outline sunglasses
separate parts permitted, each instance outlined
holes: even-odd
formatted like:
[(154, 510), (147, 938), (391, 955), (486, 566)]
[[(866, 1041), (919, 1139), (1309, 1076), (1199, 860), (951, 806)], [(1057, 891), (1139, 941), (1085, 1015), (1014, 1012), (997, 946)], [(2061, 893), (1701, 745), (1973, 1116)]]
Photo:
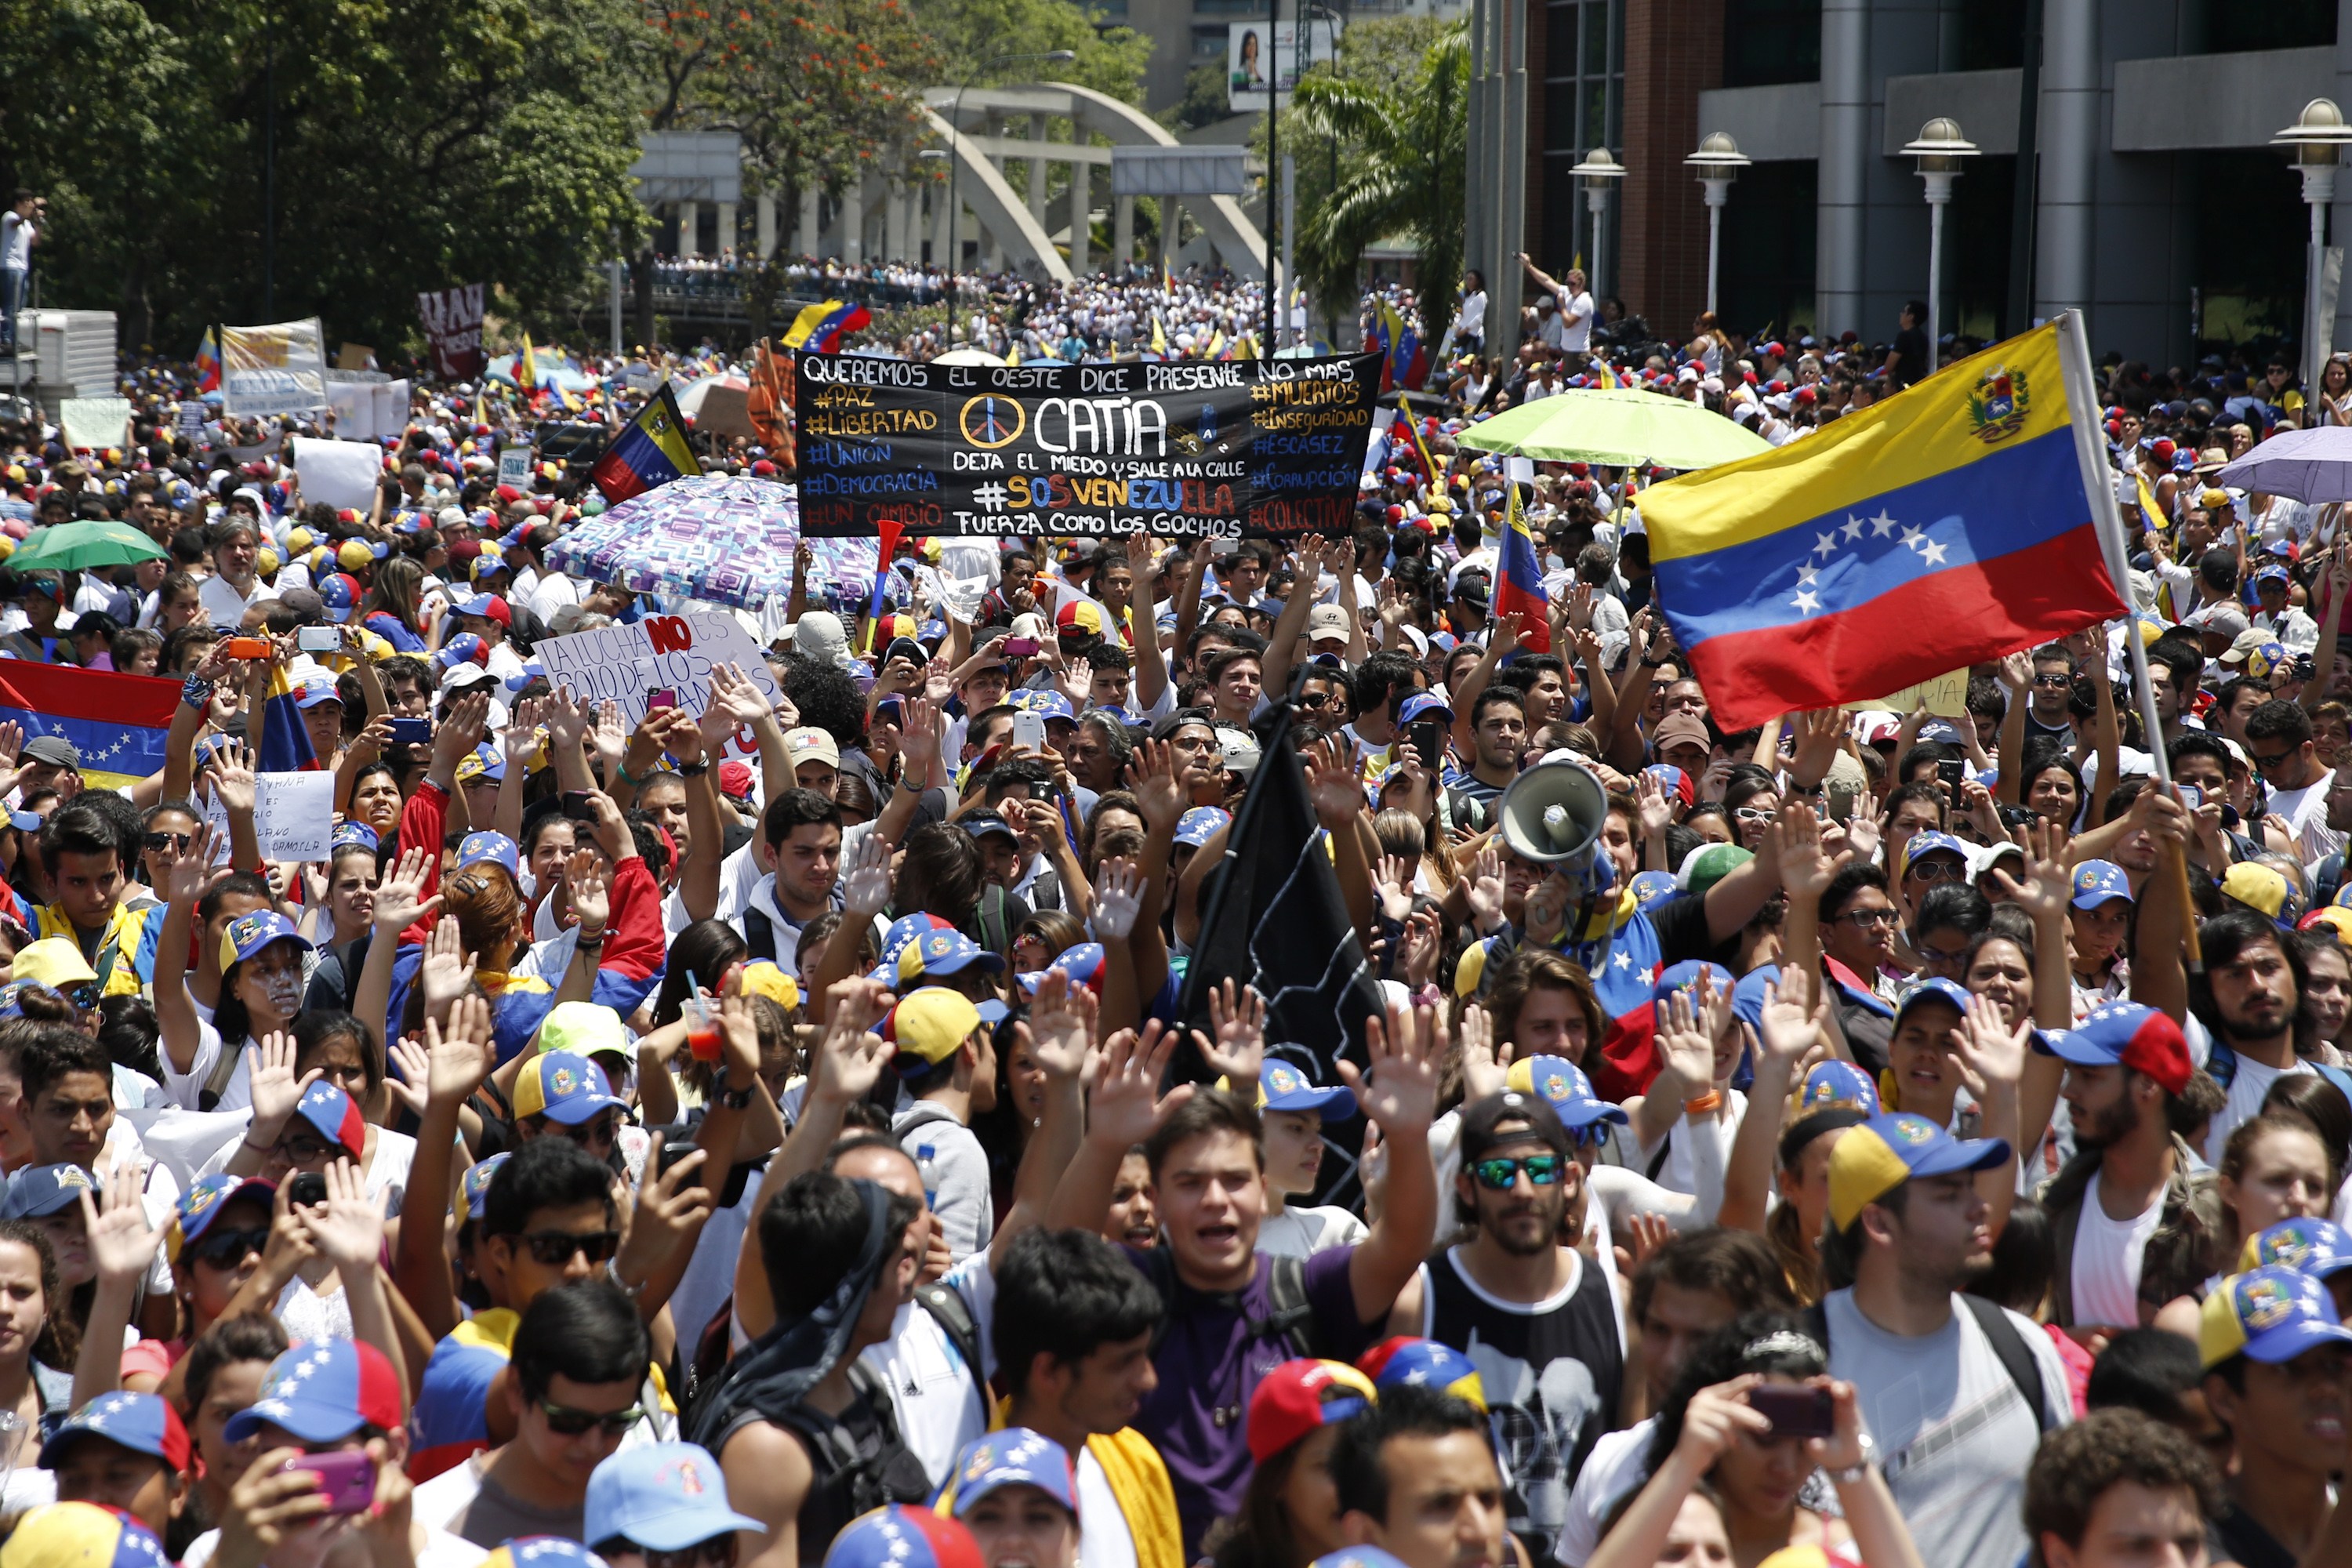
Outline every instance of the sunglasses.
[(596, 1428), (604, 1437), (618, 1439), (644, 1417), (643, 1405), (633, 1405), (622, 1410), (610, 1412), (592, 1412), (567, 1407), (543, 1398), (540, 1404), (551, 1431), (562, 1436), (578, 1436)]
[(2249, 752), (2252, 760), (2258, 770), (2266, 773), (2279, 766), (2294, 755), (2296, 748), (2290, 748), (2289, 750), (2268, 754)]
[(2033, 677), (2032, 683), (2033, 687), (2055, 689), (2069, 689), (2073, 684), (2073, 677), (2053, 673)]
[(1924, 882), (1929, 882), (1945, 879), (1959, 880), (1965, 879), (1965, 869), (1963, 866), (1942, 860), (1924, 859), (1911, 867), (1906, 874)]
[(1769, 824), (1776, 820), (1777, 813), (1775, 809), (1742, 806), (1735, 809), (1733, 816), (1739, 821)]
[(270, 1234), (267, 1226), (247, 1230), (215, 1228), (205, 1233), (189, 1250), (195, 1259), (219, 1269), (233, 1268), (247, 1257), (264, 1252)]
[(184, 852), (191, 846), (193, 835), (183, 833), (150, 832), (143, 836), (143, 846), (147, 851), (159, 853), (168, 849)]
[(77, 1009), (86, 1011), (97, 1007), (100, 999), (99, 985), (94, 982), (83, 982), (56, 989)]
[(583, 1255), (591, 1265), (606, 1263), (615, 1256), (621, 1237), (617, 1229), (574, 1235), (558, 1230), (527, 1233), (519, 1237), (528, 1247), (534, 1261), (543, 1267), (559, 1268), (568, 1263), (574, 1255)]
[(1542, 1154), (1516, 1158), (1495, 1158), (1477, 1161), (1470, 1168), (1480, 1185), (1495, 1191), (1508, 1191), (1515, 1185), (1519, 1173), (1524, 1172), (1532, 1186), (1541, 1187), (1555, 1184), (1560, 1180), (1564, 1162), (1559, 1154)]
[(693, 1545), (673, 1551), (642, 1550), (647, 1568), (731, 1568), (738, 1559), (738, 1536), (730, 1531)]

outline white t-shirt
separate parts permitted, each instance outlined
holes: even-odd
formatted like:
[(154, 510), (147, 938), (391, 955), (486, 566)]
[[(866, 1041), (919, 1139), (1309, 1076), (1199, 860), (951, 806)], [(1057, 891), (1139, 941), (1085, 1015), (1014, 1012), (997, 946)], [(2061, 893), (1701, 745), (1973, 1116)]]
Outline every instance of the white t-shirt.
[(1085, 1522), (1080, 1540), (1079, 1568), (1139, 1568), (1139, 1559), (1130, 1529), (1101, 1465), (1088, 1447), (1082, 1447), (1077, 1457), (1076, 1472), (1079, 1517)]
[(2073, 1253), (2071, 1282), (2074, 1321), (2078, 1325), (2131, 1328), (2140, 1324), (2137, 1303), (2144, 1246), (2157, 1229), (2164, 1205), (2161, 1190), (2143, 1213), (2122, 1222), (2108, 1218), (2100, 1204), (2100, 1175), (2094, 1173), (2084, 1193)]
[(21, 271), (29, 270), (29, 248), (37, 232), (36, 225), (11, 210), (0, 214), (0, 268)]
[[(1825, 1298), (1832, 1375), (1857, 1387), (1864, 1427), (1874, 1436), (1888, 1484), (1927, 1568), (2014, 1568), (2030, 1545), (2021, 1517), (2024, 1477), (2040, 1438), (2040, 1424), (2023, 1402), (1983, 1331), (1956, 1296), (1950, 1320), (1935, 1333), (1916, 1337), (1890, 1333), (1864, 1319), (1847, 1289)], [(2006, 1316), (2040, 1369), (2044, 1412), (2053, 1424), (2063, 1424), (2072, 1409), (2064, 1367), (2042, 1327), (2011, 1311)]]
[(1580, 353), (1589, 352), (1595, 311), (1593, 297), (1589, 291), (1569, 292), (1563, 289), (1559, 296), (1561, 322), (1560, 345), (1564, 351)]
[[(475, 1568), (487, 1560), (488, 1552), (457, 1536), (428, 1524), (425, 1526), (425, 1544), (415, 1555), (416, 1568)], [(217, 1528), (206, 1531), (190, 1542), (182, 1559), (182, 1568), (204, 1568), (216, 1551), (221, 1532)]]
[(1265, 1217), (1261, 1222), (1255, 1246), (1256, 1252), (1303, 1258), (1329, 1248), (1357, 1244), (1369, 1236), (1369, 1229), (1360, 1219), (1344, 1208), (1334, 1206), (1302, 1206), (1286, 1204), (1281, 1214)]
[[(159, 1048), (157, 1057), (165, 1092), (172, 1104), (192, 1110), (199, 1109), (199, 1100), (219, 1059), (224, 1042), (212, 1023), (199, 1016), (199, 1044), (189, 1072), (183, 1074), (174, 1069), (168, 1048)], [(244, 1059), (245, 1040), (236, 1045), (238, 1059), (213, 1110), (216, 1111), (246, 1110), (250, 1109), (249, 1063)]]
[(1646, 1480), (1645, 1458), (1655, 1429), (1656, 1416), (1650, 1416), (1630, 1428), (1604, 1433), (1597, 1440), (1572, 1486), (1564, 1521), (1554, 1549), (1554, 1556), (1568, 1568), (1580, 1568), (1600, 1544), (1602, 1522), (1620, 1500)]
[(911, 1301), (897, 1310), (891, 1339), (861, 1352), (860, 1361), (889, 1387), (902, 1440), (923, 1466), (934, 1489), (947, 1482), (962, 1446), (986, 1434), (989, 1419), (974, 1370), (969, 1367), (951, 1337), (930, 1310)]
[(2294, 830), (2301, 858), (2308, 864), (2317, 862), (2345, 847), (2346, 836), (2328, 827), (2326, 817), (2326, 798), (2333, 773), (2323, 767), (2314, 782), (2299, 789), (2273, 792), (2268, 810), (2286, 819)]
[(241, 595), (222, 576), (216, 574), (205, 578), (199, 588), (200, 605), (214, 626), (222, 630), (234, 631), (241, 628), (246, 609), (252, 604), (276, 598), (278, 593), (256, 577), (250, 593)]
[(2315, 1066), (2299, 1058), (2284, 1069), (2271, 1068), (2240, 1053), (2236, 1058), (2235, 1075), (2228, 1089), (2224, 1108), (2211, 1119), (2204, 1154), (2207, 1163), (2218, 1167), (2226, 1141), (2235, 1127), (2259, 1114), (2263, 1101), (2272, 1084), (2286, 1074), (2315, 1072)]

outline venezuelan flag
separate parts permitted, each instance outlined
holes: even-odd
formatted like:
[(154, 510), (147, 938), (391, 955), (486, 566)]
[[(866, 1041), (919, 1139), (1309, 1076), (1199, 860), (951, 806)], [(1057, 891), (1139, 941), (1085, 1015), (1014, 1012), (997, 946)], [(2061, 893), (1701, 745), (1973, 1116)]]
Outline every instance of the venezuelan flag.
[(1522, 652), (1543, 655), (1550, 652), (1547, 595), (1543, 589), (1540, 560), (1528, 521), (1519, 504), (1517, 482), (1510, 483), (1507, 522), (1499, 539), (1499, 567), (1493, 596), (1493, 612), (1497, 616), (1517, 613), (1523, 616), (1518, 646)]
[(609, 503), (616, 503), (675, 479), (703, 473), (687, 437), (686, 422), (670, 387), (666, 382), (633, 421), (615, 436), (591, 470), (591, 478)]
[(830, 353), (843, 333), (861, 329), (870, 323), (870, 313), (864, 305), (836, 300), (827, 300), (803, 308), (782, 340), (782, 346), (788, 350), (811, 353)]
[(535, 391), (539, 384), (534, 351), (528, 333), (523, 336), (523, 346), (518, 359), (516, 379), (519, 385), (526, 391)]
[(216, 330), (207, 327), (194, 356), (194, 364), (199, 375), (198, 394), (219, 390), (222, 385), (222, 371)]
[(273, 667), (257, 717), (256, 771), (278, 773), (317, 770), (320, 765), (315, 754), (296, 697), (282, 666)]
[(165, 764), (167, 731), (179, 703), (180, 684), (167, 679), (14, 660), (0, 660), (0, 720), (21, 724), (26, 739), (58, 735), (74, 745), (82, 757), (82, 775), (87, 785), (119, 790), (160, 773)]
[(1595, 384), (1603, 388), (1616, 388), (1624, 384), (1612, 366), (1602, 360), (1596, 359), (1593, 363), (1593, 374)]
[(1152, 333), (1150, 347), (1154, 353), (1165, 356), (1168, 351), (1168, 341), (1160, 313), (1156, 310), (1152, 314)]
[(2069, 395), (2059, 321), (1964, 360), (1885, 403), (1839, 420), (1807, 440), (1650, 488), (1641, 501), (1660, 603), (1723, 725), (1735, 730), (1782, 711), (1860, 700), (2126, 613), (2104, 558), (2095, 509), (2113, 504), (2089, 489), (2073, 422), (2096, 419), (2095, 400)]

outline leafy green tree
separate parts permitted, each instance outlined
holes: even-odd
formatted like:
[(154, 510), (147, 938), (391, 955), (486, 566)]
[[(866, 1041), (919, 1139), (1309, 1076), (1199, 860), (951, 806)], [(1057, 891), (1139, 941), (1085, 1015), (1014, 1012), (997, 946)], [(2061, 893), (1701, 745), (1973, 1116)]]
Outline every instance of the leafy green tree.
[(1469, 63), (1466, 30), (1460, 23), (1443, 26), (1419, 17), (1358, 23), (1343, 35), (1336, 70), (1316, 69), (1301, 78), (1281, 132), (1284, 145), (1297, 156), (1298, 227), (1294, 251), (1303, 280), (1332, 310), (1355, 299), (1363, 249), (1384, 237), (1402, 235), (1413, 244), (1423, 321), (1448, 321), (1463, 257)]
[[(946, 68), (941, 85), (959, 83), (971, 75), (975, 86), (1043, 79), (1069, 81), (1132, 103), (1140, 101), (1142, 79), (1151, 53), (1151, 40), (1128, 26), (1108, 25), (1102, 13), (1069, 0), (914, 0), (917, 16), (931, 35)], [(989, 71), (987, 63), (1007, 53), (1033, 54), (1071, 49), (1076, 58), (1069, 62), (1021, 61)]]

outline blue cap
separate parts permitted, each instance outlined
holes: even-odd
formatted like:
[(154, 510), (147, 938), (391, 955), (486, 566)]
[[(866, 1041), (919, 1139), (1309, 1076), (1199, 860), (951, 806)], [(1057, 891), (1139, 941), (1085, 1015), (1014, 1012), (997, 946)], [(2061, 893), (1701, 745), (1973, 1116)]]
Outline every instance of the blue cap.
[(2184, 1093), (2195, 1068), (2183, 1030), (2168, 1015), (2143, 1004), (2118, 1000), (2101, 1003), (2075, 1029), (2047, 1031), (2042, 1041), (2048, 1052), (2070, 1063), (2092, 1068), (2124, 1066), (2152, 1079), (2172, 1094)]
[(975, 965), (986, 972), (1000, 972), (1006, 966), (1003, 957), (983, 948), (958, 930), (950, 929), (927, 931), (901, 950), (892, 977), (898, 984), (910, 984), (919, 979), (958, 973)]
[[(1454, 717), (1448, 699), (1442, 694), (1432, 692), (1417, 692), (1405, 700), (1400, 707), (1397, 723), (1407, 724), (1416, 721), (1424, 714), (1433, 710), (1445, 714), (1449, 720)], [(1423, 759), (1425, 763), (1431, 759)]]
[(78, 1205), (80, 1194), (87, 1192), (95, 1197), (103, 1190), (97, 1177), (76, 1164), (61, 1163), (24, 1168), (9, 1177), (5, 1200), (0, 1200), (0, 1219), (37, 1219), (62, 1212)]
[(455, 616), (474, 617), (488, 620), (494, 619), (490, 607), (499, 602), (498, 595), (481, 594), (459, 600), (450, 605), (450, 613)]
[(341, 697), (335, 679), (330, 676), (320, 676), (305, 680), (297, 697), (297, 706), (306, 711), (327, 701), (341, 702)]
[(191, 1455), (190, 1438), (177, 1413), (158, 1394), (123, 1391), (95, 1397), (77, 1411), (42, 1445), (38, 1460), (39, 1468), (54, 1469), (73, 1440), (84, 1435), (97, 1436), (128, 1449), (158, 1458), (176, 1472), (187, 1468)]
[(1626, 1110), (1598, 1097), (1583, 1069), (1563, 1057), (1542, 1054), (1512, 1061), (1507, 1071), (1507, 1087), (1539, 1095), (1550, 1104), (1565, 1127), (1580, 1130), (1607, 1121), (1624, 1125), (1629, 1120)]
[(506, 772), (506, 761), (501, 750), (485, 742), (458, 761), (454, 772), (454, 782), (462, 786), (478, 782), (503, 783)]
[(605, 1071), (591, 1059), (572, 1052), (552, 1051), (530, 1058), (515, 1081), (510, 1099), (516, 1119), (540, 1113), (565, 1126), (583, 1124), (608, 1108), (625, 1108), (625, 1101), (613, 1095)]
[(2122, 867), (2111, 861), (2101, 859), (2087, 859), (2077, 864), (2073, 873), (2070, 903), (2074, 909), (2093, 910), (2117, 899), (2136, 903), (2127, 875)]
[(1675, 896), (1678, 890), (1674, 872), (1654, 869), (1637, 873), (1629, 886), (1640, 909), (1645, 912)]
[(976, 840), (980, 837), (999, 834), (1017, 839), (1018, 832), (1000, 813), (992, 810), (983, 810), (968, 813), (957, 818), (956, 823)]
[(826, 1549), (822, 1568), (982, 1568), (982, 1554), (966, 1528), (958, 1521), (940, 1515), (928, 1507), (892, 1502), (861, 1515), (844, 1527)]
[(2201, 1365), (2209, 1371), (2240, 1353), (2269, 1364), (2292, 1361), (2307, 1351), (2329, 1344), (2352, 1345), (2352, 1331), (2342, 1324), (2329, 1289), (2320, 1279), (2294, 1268), (2269, 1265), (2231, 1278), (2208, 1296), (2201, 1310), (2199, 1341)]
[(671, 1441), (619, 1450), (598, 1464), (587, 1481), (583, 1534), (597, 1544), (618, 1537), (656, 1552), (676, 1552), (736, 1530), (764, 1531), (765, 1524), (730, 1510), (722, 1469), (711, 1454), (698, 1444)]
[(955, 1462), (953, 1510), (959, 1518), (982, 1498), (1006, 1485), (1026, 1485), (1037, 1488), (1076, 1516), (1077, 1512), (1072, 1461), (1066, 1450), (1056, 1441), (1031, 1428), (1014, 1426), (988, 1434), (966, 1446)]
[[(40, 832), (45, 826), (45, 818), (34, 812), (20, 810), (12, 810), (9, 814), (9, 824), (20, 832)], [(2347, 890), (2352, 890), (2352, 884), (2347, 884)]]
[(1735, 978), (1726, 967), (1705, 961), (1686, 960), (1665, 968), (1654, 982), (1651, 994), (1654, 1006), (1661, 1010), (1675, 994), (1696, 988), (1703, 973), (1712, 976), (1716, 993), (1728, 998), (1735, 993)]
[(490, 862), (502, 866), (510, 875), (519, 875), (519, 853), (514, 841), (503, 834), (486, 830), (469, 834), (460, 842), (457, 868), (461, 870), (477, 863)]
[(380, 848), (379, 836), (366, 824), (354, 821), (348, 821), (335, 825), (331, 834), (331, 850), (357, 846), (374, 853)]
[(311, 951), (313, 944), (300, 934), (292, 922), (274, 910), (262, 910), (237, 917), (226, 929), (222, 938), (221, 968), (248, 961), (263, 949), (277, 942), (290, 941), (305, 952)]
[(497, 1171), (510, 1156), (510, 1151), (502, 1151), (488, 1156), (469, 1167), (461, 1181), (461, 1191), (468, 1218), (478, 1220), (484, 1216), (488, 1192)]
[(338, 1442), (371, 1424), (386, 1430), (401, 1423), (401, 1394), (390, 1363), (374, 1346), (350, 1340), (331, 1338), (296, 1343), (271, 1363), (257, 1404), (230, 1416), (223, 1427), (226, 1442), (242, 1443), (265, 1425), (273, 1425), (309, 1443)]
[(347, 622), (352, 616), (358, 598), (350, 578), (339, 572), (329, 575), (318, 584), (317, 590), (326, 615), (330, 620), (339, 623)]
[[(919, 911), (900, 918), (887, 927), (881, 945), (879, 968), (895, 975), (898, 960), (908, 946), (930, 931), (953, 929), (950, 923), (940, 917)], [(889, 975), (877, 973), (877, 977), (887, 979)]]
[(2273, 1265), (2288, 1268), (2321, 1279), (2352, 1268), (2352, 1237), (2326, 1218), (2291, 1218), (2273, 1225), (2247, 1241), (2240, 1266), (2248, 1269)]
[(1871, 1118), (1850, 1130), (1832, 1151), (1829, 1173), (1829, 1214), (1833, 1226), (1842, 1230), (1851, 1226), (1866, 1206), (1910, 1180), (1978, 1172), (1998, 1166), (2011, 1157), (2011, 1144), (2000, 1139), (1958, 1140), (1926, 1118), (1915, 1114), (1895, 1113)]
[(1196, 806), (1187, 810), (1180, 818), (1175, 830), (1173, 842), (1196, 847), (1202, 846), (1231, 821), (1231, 815), (1221, 808), (1211, 806)]
[(1932, 976), (1916, 982), (1902, 993), (1897, 1002), (1894, 1017), (1894, 1026), (1899, 1027), (1904, 1016), (1913, 1005), (1923, 1001), (1940, 1000), (1952, 1005), (1965, 1018), (1970, 994), (1962, 985), (1948, 978)]
[(1408, 1568), (1402, 1560), (1383, 1549), (1367, 1544), (1347, 1547), (1326, 1554), (1311, 1563), (1310, 1568)]
[(449, 639), (433, 657), (437, 667), (445, 670), (457, 664), (481, 664), (485, 646), (478, 634), (463, 633)]
[(1912, 867), (1927, 855), (1937, 853), (1949, 853), (1958, 857), (1965, 867), (1969, 862), (1969, 848), (1963, 841), (1949, 834), (1932, 830), (1916, 834), (1906, 846), (1903, 869), (1906, 876)]
[(176, 1240), (171, 1244), (175, 1258), (177, 1250), (201, 1238), (234, 1199), (249, 1192), (268, 1203), (275, 1197), (275, 1184), (258, 1178), (221, 1173), (199, 1177), (184, 1189), (176, 1205)]
[(1270, 1059), (1263, 1063), (1259, 1076), (1260, 1110), (1278, 1111), (1313, 1111), (1336, 1120), (1352, 1115), (1357, 1102), (1352, 1092), (1345, 1087), (1324, 1088), (1316, 1084), (1308, 1075), (1290, 1062)]
[(2284, 565), (2273, 564), (2262, 568), (2253, 574), (2253, 581), (2258, 584), (2267, 582), (2287, 583), (2291, 581), (2291, 574)]
[(1075, 722), (1076, 715), (1066, 696), (1060, 692), (1040, 689), (1025, 689), (1013, 694), (1009, 700), (1016, 709), (1038, 714), (1048, 720), (1059, 720)]
[(1818, 1064), (1809, 1071), (1798, 1097), (1798, 1107), (1790, 1120), (1829, 1110), (1859, 1110), (1865, 1119), (1882, 1114), (1882, 1108), (1876, 1089), (1867, 1073), (1851, 1062), (1833, 1060)]

